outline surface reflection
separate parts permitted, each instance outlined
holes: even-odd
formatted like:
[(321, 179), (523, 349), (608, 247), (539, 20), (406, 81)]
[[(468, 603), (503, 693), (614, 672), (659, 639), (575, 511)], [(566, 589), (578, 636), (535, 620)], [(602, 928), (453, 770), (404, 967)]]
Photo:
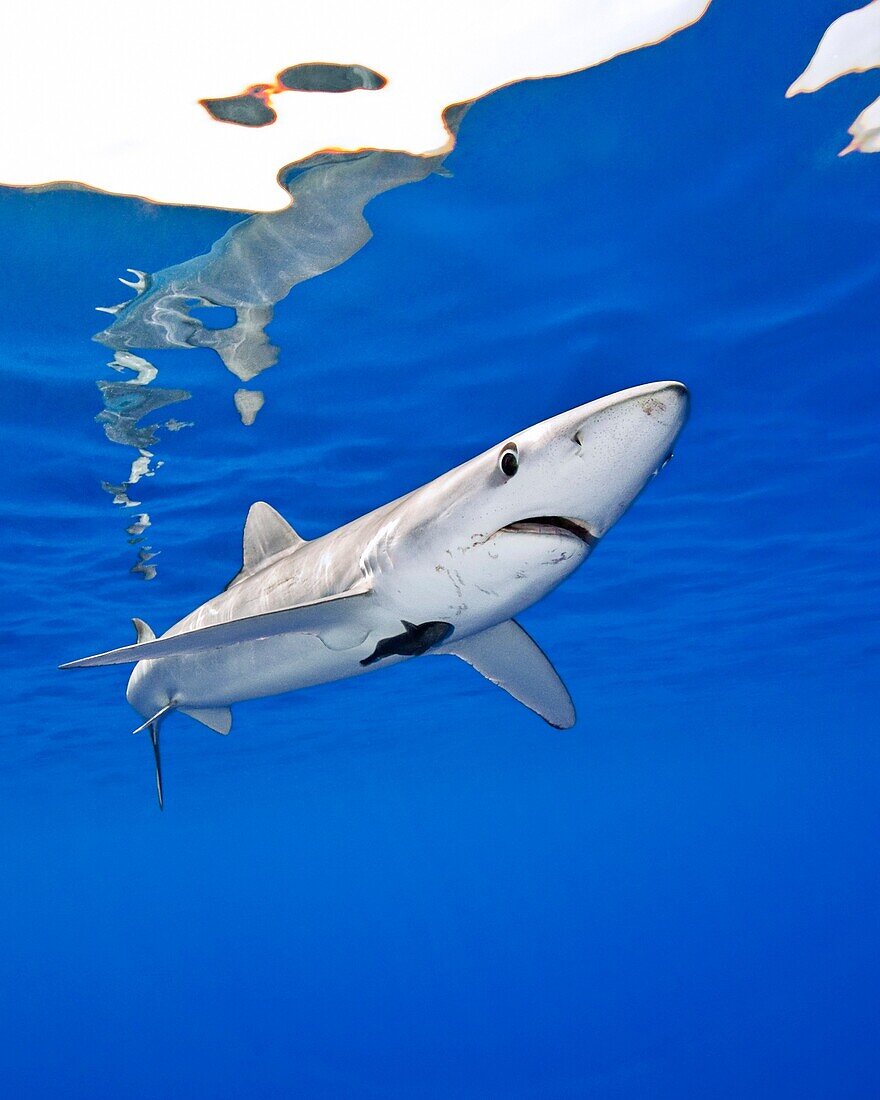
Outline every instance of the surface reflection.
[[(122, 382), (98, 381), (105, 407), (97, 417), (109, 440), (139, 450), (128, 478), (118, 484), (103, 482), (116, 505), (136, 507), (128, 491), (143, 476), (154, 476), (162, 461), (152, 462), (160, 428), (175, 431), (191, 425), (178, 419), (144, 425), (140, 422), (158, 409), (189, 399), (188, 391), (156, 386), (157, 367), (135, 351), (202, 348), (212, 349), (229, 372), (245, 384), (278, 362), (279, 350), (265, 334), (275, 307), (296, 285), (344, 263), (368, 242), (373, 234), (363, 210), (369, 201), (385, 191), (425, 179), (433, 173), (449, 175), (443, 168), (469, 104), (456, 104), (443, 113), (449, 139), (446, 148), (432, 156), (418, 156), (398, 151), (322, 152), (288, 168), (284, 181), (293, 203), (282, 212), (254, 215), (233, 226), (208, 252), (151, 274), (129, 268), (134, 280), (120, 280), (135, 291), (134, 299), (100, 309), (113, 317), (112, 323), (94, 337), (115, 352), (109, 367), (134, 375)], [(265, 401), (264, 392), (246, 385), (235, 390), (233, 400), (243, 425), (252, 426)], [(220, 328), (207, 324), (214, 309), (226, 312), (233, 322)], [(139, 560), (134, 569), (148, 580), (156, 575), (155, 565), (143, 570)]]

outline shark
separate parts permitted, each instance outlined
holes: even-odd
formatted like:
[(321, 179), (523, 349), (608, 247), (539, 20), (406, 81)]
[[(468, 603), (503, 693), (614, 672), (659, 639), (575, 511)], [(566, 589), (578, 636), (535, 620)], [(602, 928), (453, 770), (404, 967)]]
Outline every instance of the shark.
[(159, 806), (164, 807), (160, 738), (161, 723), (173, 712), (185, 715), (221, 734), (230, 733), (232, 704), (365, 674), (425, 655), (454, 655), (557, 729), (569, 729), (576, 721), (571, 696), (547, 656), (515, 618), (570, 577), (669, 459), (689, 412), (689, 390), (676, 380), (631, 387), (564, 412), (517, 433), (417, 489), (319, 538), (305, 540), (265, 501), (252, 504), (244, 527), (242, 568), (220, 593), (192, 611), (159, 637), (143, 620), (134, 618), (135, 643), (60, 665), (65, 669), (135, 663), (125, 696), (144, 721), (132, 732), (150, 731)]

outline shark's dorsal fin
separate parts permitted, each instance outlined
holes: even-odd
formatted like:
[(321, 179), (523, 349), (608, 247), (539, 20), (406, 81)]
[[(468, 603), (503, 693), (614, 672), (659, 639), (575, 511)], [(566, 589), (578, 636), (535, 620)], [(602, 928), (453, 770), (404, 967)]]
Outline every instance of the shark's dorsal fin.
[(136, 639), (137, 643), (149, 642), (156, 639), (156, 634), (148, 624), (139, 618), (133, 617), (132, 622), (136, 632)]
[(575, 724), (575, 711), (568, 691), (546, 655), (521, 626), (511, 619), (475, 635), (443, 645), (432, 651), (436, 653), (452, 653), (468, 663), (479, 672), (556, 728), (566, 729)]
[(243, 539), (243, 571), (251, 573), (260, 568), (264, 561), (283, 551), (301, 546), (307, 541), (302, 539), (279, 513), (267, 503), (260, 501), (253, 504), (249, 510), (245, 525)]
[(226, 587), (231, 587), (255, 572), (269, 559), (286, 550), (294, 549), (305, 544), (306, 540), (302, 539), (279, 513), (267, 503), (258, 500), (250, 507), (245, 524), (243, 536), (243, 564), (241, 570)]
[(284, 517), (263, 500), (258, 500), (251, 507), (244, 522), (243, 557), (242, 571), (246, 573), (255, 573), (267, 558), (274, 558), (276, 553), (301, 547), (306, 540), (300, 538)]

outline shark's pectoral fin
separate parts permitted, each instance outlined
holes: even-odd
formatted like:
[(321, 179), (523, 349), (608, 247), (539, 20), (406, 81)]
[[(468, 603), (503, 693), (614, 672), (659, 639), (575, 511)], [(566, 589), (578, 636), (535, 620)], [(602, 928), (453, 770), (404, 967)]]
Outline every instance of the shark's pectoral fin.
[(243, 534), (243, 565), (240, 571), (226, 587), (231, 587), (256, 571), (269, 559), (282, 552), (304, 545), (306, 541), (299, 536), (285, 519), (273, 508), (265, 502), (259, 501), (253, 504), (249, 510)]
[(356, 615), (359, 601), (368, 599), (372, 591), (371, 581), (364, 579), (345, 592), (288, 608), (233, 620), (144, 643), (127, 646), (65, 664), (60, 668), (78, 668), (130, 663), (185, 655), (240, 643), (253, 642), (286, 634), (307, 634), (322, 638), (325, 634), (333, 639), (350, 628), (358, 635), (351, 617)]
[(226, 707), (208, 708), (191, 708), (179, 707), (178, 712), (191, 718), (220, 734), (226, 735), (230, 732), (232, 724), (232, 714), (230, 708)]
[(576, 718), (574, 707), (568, 691), (548, 658), (523, 628), (513, 620), (509, 620), (476, 635), (441, 646), (434, 652), (455, 654), (556, 728), (567, 729), (574, 725)]

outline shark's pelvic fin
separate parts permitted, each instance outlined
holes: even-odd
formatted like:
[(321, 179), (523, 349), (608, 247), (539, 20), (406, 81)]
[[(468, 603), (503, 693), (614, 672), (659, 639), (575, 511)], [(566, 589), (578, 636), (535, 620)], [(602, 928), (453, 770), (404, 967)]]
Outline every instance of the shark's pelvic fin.
[(258, 501), (251, 506), (246, 519), (243, 536), (243, 567), (226, 588), (231, 587), (256, 571), (269, 559), (286, 550), (294, 549), (305, 544), (306, 540), (302, 539), (279, 513), (267, 503)]
[(187, 654), (244, 642), (251, 642), (290, 633), (312, 634), (320, 637), (326, 633), (336, 636), (354, 611), (353, 602), (370, 597), (372, 590), (371, 581), (364, 579), (345, 592), (285, 609), (242, 618), (143, 643), (123, 647), (61, 665), (63, 669), (131, 663)]
[(136, 639), (137, 643), (142, 643), (155, 640), (157, 635), (148, 624), (142, 620), (135, 617), (132, 622), (136, 632)]
[(190, 708), (180, 707), (178, 712), (187, 716), (206, 726), (215, 732), (226, 735), (230, 732), (232, 724), (232, 713), (229, 707), (207, 708)]
[(171, 702), (161, 709), (154, 715), (132, 731), (133, 735), (137, 734), (152, 724), (156, 723), (168, 713), (175, 708), (175, 703)]
[(434, 652), (455, 654), (556, 728), (567, 729), (574, 725), (576, 718), (574, 707), (568, 691), (548, 658), (523, 628), (513, 620), (509, 620), (473, 636), (441, 646)]

